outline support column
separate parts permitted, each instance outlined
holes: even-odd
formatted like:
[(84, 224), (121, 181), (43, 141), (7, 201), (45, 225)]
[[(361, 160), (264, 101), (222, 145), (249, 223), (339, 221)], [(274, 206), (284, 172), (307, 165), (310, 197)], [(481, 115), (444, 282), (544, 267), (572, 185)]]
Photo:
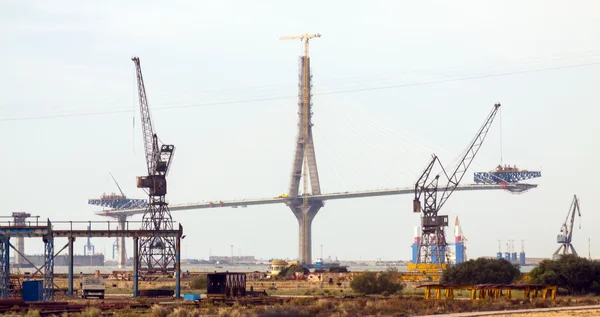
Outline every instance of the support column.
[(178, 299), (180, 298), (180, 276), (181, 272), (180, 261), (180, 254), (181, 238), (177, 236), (176, 240), (176, 244), (175, 257), (176, 261), (175, 265), (176, 285), (175, 298)]
[[(127, 255), (125, 243), (125, 237), (123, 236), (118, 238), (118, 267), (121, 268), (125, 268), (127, 263)], [(123, 231), (127, 229), (126, 227), (127, 223), (126, 224), (127, 216), (118, 216), (119, 230)]]
[(14, 255), (15, 260), (15, 264), (23, 264), (24, 262), (22, 257), (21, 254), (25, 254), (24, 247), (24, 237), (21, 236), (16, 238), (16, 248), (20, 253), (15, 252), (15, 257)]
[(312, 222), (318, 212), (322, 206), (322, 202), (316, 202), (309, 205), (308, 209), (302, 209), (302, 207), (291, 207), (292, 210), (298, 221), (299, 225), (299, 258), (300, 264), (304, 265), (308, 264), (312, 264)]
[(133, 298), (136, 298), (138, 295), (138, 288), (139, 266), (139, 254), (138, 250), (139, 246), (139, 238), (134, 236), (133, 241), (133, 272), (134, 276), (133, 285)]
[[(52, 233), (50, 229), (50, 233), (42, 238), (45, 246), (44, 251), (45, 260), (44, 267), (43, 295), (43, 302), (54, 301), (54, 284), (53, 280), (54, 274), (53, 275), (54, 263), (54, 243)], [(51, 228), (50, 222), (48, 227)]]
[(9, 294), (10, 276), (10, 261), (9, 252), (10, 248), (9, 243), (9, 237), (1, 236), (0, 239), (0, 299), (7, 299)]
[(73, 292), (74, 266), (74, 245), (75, 237), (69, 237), (69, 247), (68, 245), (69, 251), (69, 258), (68, 265), (69, 263), (68, 274), (68, 296), (73, 296)]

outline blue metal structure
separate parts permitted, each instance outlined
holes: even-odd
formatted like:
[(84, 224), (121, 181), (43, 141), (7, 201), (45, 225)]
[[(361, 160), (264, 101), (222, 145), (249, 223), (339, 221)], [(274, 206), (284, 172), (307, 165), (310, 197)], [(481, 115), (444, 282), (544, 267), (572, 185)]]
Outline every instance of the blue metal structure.
[(457, 264), (465, 262), (465, 245), (463, 241), (461, 241), (455, 243), (455, 263)]
[[(46, 260), (44, 266), (43, 294), (43, 302), (54, 301), (54, 282), (53, 278), (54, 276), (53, 272), (54, 266), (54, 238), (51, 231), (51, 227), (49, 219), (48, 222), (48, 229), (50, 232), (43, 237), (44, 245), (44, 253)], [(72, 258), (70, 261), (70, 269), (72, 270)]]
[(526, 264), (526, 259), (525, 252), (521, 252), (519, 255), (519, 262), (520, 266), (525, 266)]
[(0, 226), (0, 263), (2, 267), (0, 270), (0, 298), (5, 299), (12, 296), (10, 281), (10, 261), (9, 252), (11, 247), (16, 250), (10, 242), (10, 237), (42, 237), (44, 244), (44, 253), (46, 258), (44, 267), (43, 298), (44, 301), (53, 300), (54, 297), (53, 292), (54, 282), (53, 284), (54, 248), (54, 241), (50, 221), (48, 220), (47, 226), (18, 226), (12, 225), (4, 226)]
[(418, 260), (419, 244), (417, 243), (413, 243), (411, 247), (412, 249), (412, 259), (411, 263), (415, 264), (419, 263), (417, 262)]
[[(442, 245), (443, 246), (431, 246), (431, 253), (432, 251), (431, 258), (431, 263), (434, 264), (443, 264), (447, 263), (446, 258), (446, 250), (447, 244), (446, 246)], [(438, 250), (439, 247), (439, 252)], [(439, 253), (439, 258), (438, 256)]]
[(112, 210), (118, 210), (138, 208), (146, 208), (147, 204), (146, 199), (135, 199), (125, 198), (119, 195), (104, 195), (100, 198), (96, 199), (88, 199), (88, 204), (93, 205), (109, 208)]
[(500, 164), (496, 169), (490, 172), (474, 172), (474, 182), (477, 184), (498, 184), (507, 183), (511, 184), (530, 179), (541, 177), (541, 171), (534, 171), (520, 170), (514, 166), (515, 167), (506, 166), (502, 167)]
[(9, 297), (10, 279), (9, 281), (10, 269), (10, 264), (9, 249), (10, 251), (9, 242), (9, 237), (4, 235), (0, 235), (0, 298), (4, 299)]
[(43, 300), (43, 281), (37, 280), (31, 280), (27, 281), (22, 281), (22, 299), (27, 302), (37, 302)]
[[(44, 270), (44, 279), (42, 284), (43, 292), (43, 301), (54, 301), (54, 295), (54, 257), (68, 246), (69, 250), (69, 294), (73, 295), (73, 244), (76, 237), (134, 237), (134, 292), (133, 297), (137, 297), (138, 293), (139, 259), (140, 255), (138, 249), (140, 237), (171, 237), (175, 239), (177, 245), (176, 252), (176, 296), (180, 297), (180, 239), (182, 239), (183, 228), (180, 224), (178, 229), (164, 230), (125, 230), (111, 229), (110, 222), (99, 222), (108, 225), (108, 229), (100, 230), (88, 228), (87, 230), (72, 230), (72, 224), (78, 222), (62, 222), (71, 224), (71, 230), (52, 230), (52, 224), (49, 219), (46, 226), (33, 225), (17, 226), (13, 224), (0, 225), (0, 299), (5, 299), (11, 296), (9, 253), (10, 248), (17, 249), (8, 241), (12, 237), (41, 237), (45, 245), (44, 247), (45, 263), (38, 271)], [(69, 243), (54, 255), (54, 238), (68, 238)]]

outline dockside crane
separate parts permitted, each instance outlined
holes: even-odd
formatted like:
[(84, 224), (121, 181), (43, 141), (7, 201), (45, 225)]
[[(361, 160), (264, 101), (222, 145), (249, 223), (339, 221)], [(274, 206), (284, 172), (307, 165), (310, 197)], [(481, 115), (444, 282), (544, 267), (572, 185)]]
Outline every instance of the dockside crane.
[(553, 253), (553, 259), (558, 259), (561, 255), (572, 254), (577, 256), (578, 255), (574, 248), (572, 244), (573, 227), (574, 225), (575, 215), (576, 211), (580, 218), (581, 216), (579, 205), (579, 201), (576, 195), (574, 195), (570, 208), (564, 223), (562, 225), (560, 234), (557, 237), (557, 241), (560, 245), (558, 249)]
[[(493, 108), (467, 149), (465, 153), (453, 172), (449, 177), (438, 157), (434, 154), (430, 162), (418, 180), (415, 185), (415, 197), (413, 203), (413, 213), (423, 213), (421, 220), (421, 236), (417, 259), (417, 264), (439, 264), (439, 268), (443, 270), (443, 265), (448, 263), (445, 258), (446, 248), (448, 244), (446, 240), (444, 228), (448, 226), (448, 215), (439, 215), (437, 214), (459, 184), (480, 148), (496, 115), (501, 105), (498, 102)], [(440, 173), (431, 179), (429, 178), (436, 163), (440, 164), (442, 173), (448, 183), (441, 189), (442, 193), (440, 198), (438, 198), (438, 185)], [(420, 200), (423, 199), (423, 207)]]
[[(166, 201), (167, 187), (166, 177), (170, 169), (175, 149), (175, 145), (159, 144), (159, 139), (153, 128), (147, 98), (139, 57), (131, 57), (136, 69), (141, 120), (148, 176), (138, 176), (136, 180), (137, 186), (148, 192), (148, 202), (142, 220), (142, 230), (173, 230), (172, 218)], [(171, 237), (151, 237), (149, 238), (140, 238), (139, 252), (140, 264), (140, 269), (148, 273), (160, 272), (165, 273), (175, 269), (175, 239)]]

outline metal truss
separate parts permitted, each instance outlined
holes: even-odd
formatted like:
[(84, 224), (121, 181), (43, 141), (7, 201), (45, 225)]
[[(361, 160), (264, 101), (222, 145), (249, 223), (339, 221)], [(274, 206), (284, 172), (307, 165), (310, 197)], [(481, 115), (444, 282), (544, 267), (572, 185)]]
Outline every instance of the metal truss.
[[(175, 254), (175, 250), (176, 246), (174, 237), (165, 237), (153, 236), (151, 237), (144, 237), (140, 238), (139, 254), (140, 262), (140, 270), (148, 273), (161, 272), (165, 273), (175, 270), (175, 265), (176, 261)], [(165, 196), (149, 196), (150, 201), (142, 220), (142, 230), (158, 231), (167, 230), (173, 230), (173, 224), (171, 215), (168, 207), (168, 203), (165, 202)]]
[(109, 208), (116, 210), (138, 208), (147, 208), (147, 201), (144, 199), (89, 199), (87, 204), (94, 205)]
[(0, 299), (6, 299), (9, 297), (10, 281), (9, 277), (10, 273), (9, 260), (10, 262), (9, 253), (9, 238), (2, 235), (0, 238)]
[(501, 184), (502, 182), (509, 183), (517, 183), (526, 180), (541, 177), (541, 171), (521, 171), (519, 172), (474, 172), (474, 182), (477, 184)]
[(43, 302), (54, 301), (54, 283), (53, 279), (54, 275), (53, 271), (54, 267), (54, 238), (51, 233), (43, 237), (44, 247), (44, 254), (45, 258), (44, 269), (43, 292)]

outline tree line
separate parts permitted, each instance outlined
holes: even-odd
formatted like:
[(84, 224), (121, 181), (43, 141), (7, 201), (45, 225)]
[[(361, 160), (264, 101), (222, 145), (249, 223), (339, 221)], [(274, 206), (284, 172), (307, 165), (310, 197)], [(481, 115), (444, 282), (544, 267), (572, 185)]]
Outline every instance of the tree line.
[[(564, 255), (555, 260), (544, 260), (529, 273), (530, 278), (528, 284), (555, 285), (571, 294), (600, 293), (600, 262), (579, 257), (575, 255)], [(441, 282), (447, 284), (471, 285), (480, 284), (509, 284), (521, 280), (520, 266), (503, 259), (490, 259), (480, 258), (475, 260), (470, 260), (451, 267), (445, 270), (441, 278)]]

